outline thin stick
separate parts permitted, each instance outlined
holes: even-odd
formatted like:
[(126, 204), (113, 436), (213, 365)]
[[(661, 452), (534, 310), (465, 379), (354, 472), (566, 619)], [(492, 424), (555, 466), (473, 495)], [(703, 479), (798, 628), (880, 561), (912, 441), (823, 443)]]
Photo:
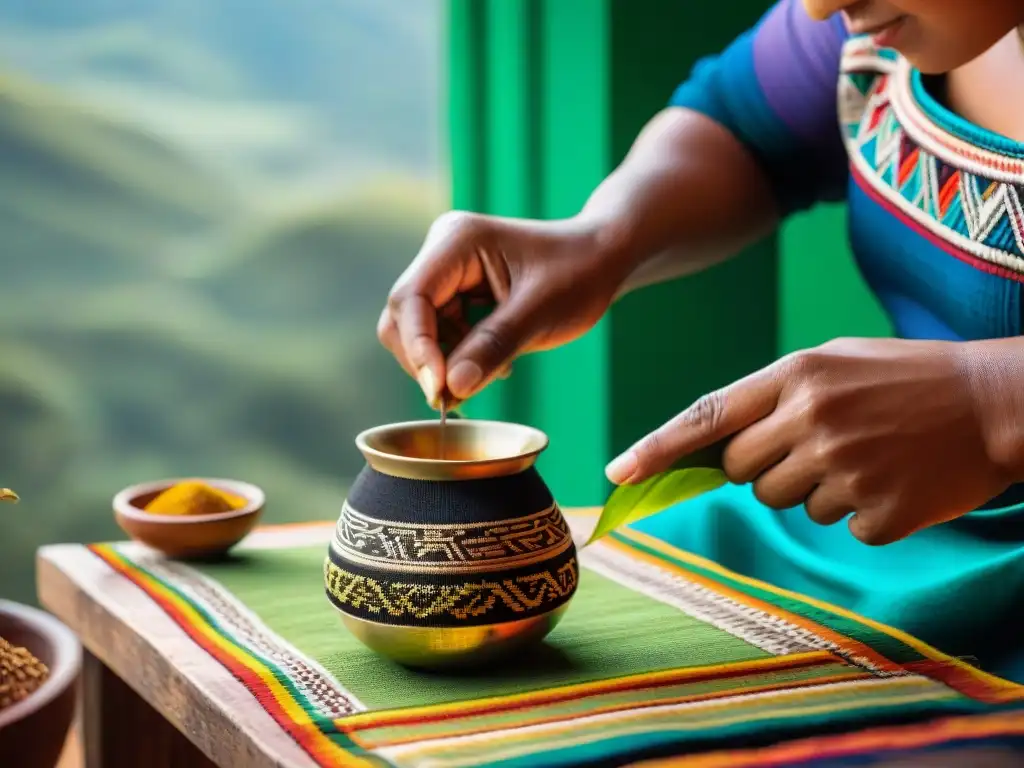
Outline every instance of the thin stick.
[(440, 396), (440, 420), (439, 459), (446, 459), (446, 425), (449, 406), (447, 391), (445, 389)]

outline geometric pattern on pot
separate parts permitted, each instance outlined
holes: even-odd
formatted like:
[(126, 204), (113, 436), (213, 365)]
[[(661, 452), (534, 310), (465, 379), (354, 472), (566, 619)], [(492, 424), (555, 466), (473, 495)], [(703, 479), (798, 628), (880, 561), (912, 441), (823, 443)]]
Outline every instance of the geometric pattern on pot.
[(538, 566), (495, 574), (466, 574), (463, 580), (454, 579), (455, 574), (403, 574), (399, 577), (379, 578), (380, 574), (353, 572), (344, 561), (339, 564), (332, 547), (331, 556), (323, 563), (327, 596), (337, 608), (350, 615), (377, 623), (419, 626), (481, 626), (520, 620), (549, 613), (568, 601), (575, 592), (578, 581), (578, 565), (573, 549)]
[(553, 504), (546, 509), (517, 519), (476, 523), (423, 524), (379, 519), (359, 512), (346, 501), (335, 531), (332, 546), (344, 559), (364, 565), (415, 571), (440, 570), (447, 572), (469, 571), (479, 573), (503, 570), (543, 562), (562, 553), (572, 545), (572, 537), (559, 508)]

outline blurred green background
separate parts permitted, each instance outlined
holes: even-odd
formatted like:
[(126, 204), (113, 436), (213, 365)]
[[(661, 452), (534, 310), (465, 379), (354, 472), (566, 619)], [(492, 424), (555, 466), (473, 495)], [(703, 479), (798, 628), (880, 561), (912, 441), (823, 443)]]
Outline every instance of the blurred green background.
[[(0, 596), (34, 601), (32, 557), (42, 543), (120, 538), (109, 508), (111, 495), (129, 483), (171, 475), (226, 475), (256, 482), (268, 490), (268, 521), (331, 519), (362, 462), (351, 441), (359, 429), (424, 413), (418, 391), (375, 340), (374, 328), (386, 291), (413, 257), (431, 220), (449, 204), (502, 215), (559, 216), (575, 212), (698, 57), (720, 48), (761, 14), (772, 0), (749, 0), (717, 9), (676, 0), (159, 0), (2, 0), (0, 14), (0, 483), (23, 494), (21, 506), (0, 508)], [(542, 469), (563, 504), (599, 504), (607, 490), (601, 466), (617, 452), (700, 395), (784, 353), (841, 335), (886, 335), (888, 326), (845, 247), (845, 208), (828, 206), (795, 218), (749, 254), (700, 276), (620, 301), (593, 333), (562, 350), (517, 364), (517, 376), (474, 401), (473, 414), (534, 423), (552, 436)], [(652, 327), (693, 328), (680, 355)]]
[(413, 387), (375, 340), (374, 327), (385, 292), (412, 258), (431, 219), (446, 206), (448, 183), (442, 149), (443, 5), (441, 0), (73, 0), (5, 0), (0, 7), (0, 482), (23, 495), (20, 506), (0, 509), (0, 596), (33, 602), (33, 551), (44, 542), (101, 540), (119, 535), (109, 508), (110, 496), (127, 484), (163, 476), (201, 474), (245, 478), (267, 489), (269, 521), (325, 519), (335, 516), (348, 482), (362, 465), (351, 439), (360, 428), (413, 416), (417, 400)]

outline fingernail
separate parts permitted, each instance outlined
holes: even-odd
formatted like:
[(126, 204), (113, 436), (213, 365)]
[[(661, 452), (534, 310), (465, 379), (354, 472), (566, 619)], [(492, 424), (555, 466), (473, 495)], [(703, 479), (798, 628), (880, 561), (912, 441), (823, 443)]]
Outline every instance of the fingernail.
[(417, 377), (418, 382), (426, 397), (429, 404), (433, 405), (437, 398), (437, 382), (432, 370), (428, 367), (424, 367), (419, 370)]
[(621, 484), (629, 480), (636, 472), (638, 468), (638, 461), (635, 453), (628, 451), (618, 457), (608, 464), (605, 471), (608, 479), (613, 483), (617, 485)]
[(483, 374), (479, 365), (472, 361), (465, 360), (456, 364), (448, 375), (448, 385), (453, 394), (462, 397), (467, 397), (472, 394), (474, 390), (483, 378)]

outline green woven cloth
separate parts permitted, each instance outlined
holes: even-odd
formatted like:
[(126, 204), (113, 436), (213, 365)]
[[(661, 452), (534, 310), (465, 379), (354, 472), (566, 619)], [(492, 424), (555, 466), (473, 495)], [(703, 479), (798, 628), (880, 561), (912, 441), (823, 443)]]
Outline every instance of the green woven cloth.
[[(583, 765), (598, 759), (619, 762), (669, 755), (729, 766), (772, 764), (753, 748), (783, 749), (821, 731), (849, 730), (880, 722), (920, 721), (940, 716), (1001, 716), (1017, 707), (1024, 691), (1012, 683), (988, 676), (901, 633), (834, 608), (745, 579), (629, 529), (580, 551), (580, 587), (565, 617), (542, 645), (520, 658), (471, 674), (431, 674), (404, 669), (368, 651), (348, 633), (323, 593), (322, 564), (331, 530), (326, 525), (314, 543), (295, 547), (293, 537), (270, 530), (228, 562), (192, 566), (170, 561), (134, 545), (97, 545), (92, 551), (152, 596), (206, 650), (236, 676), (282, 728), (320, 765), (408, 766)], [(940, 739), (952, 732), (935, 723), (917, 729), (915, 738)]]
[(456, 684), (450, 676), (418, 673), (387, 662), (360, 644), (342, 625), (334, 608), (324, 599), (322, 578), (323, 546), (286, 551), (254, 552), (238, 563), (200, 566), (198, 570), (216, 579), (251, 610), (271, 629), (342, 681), (350, 692), (371, 708), (399, 707), (520, 692), (527, 678), (533, 687), (551, 687), (686, 665), (709, 665), (762, 658), (770, 655), (743, 640), (654, 599), (647, 598), (596, 573), (588, 573), (562, 622), (553, 630), (548, 642), (525, 659), (486, 675), (460, 676)]

